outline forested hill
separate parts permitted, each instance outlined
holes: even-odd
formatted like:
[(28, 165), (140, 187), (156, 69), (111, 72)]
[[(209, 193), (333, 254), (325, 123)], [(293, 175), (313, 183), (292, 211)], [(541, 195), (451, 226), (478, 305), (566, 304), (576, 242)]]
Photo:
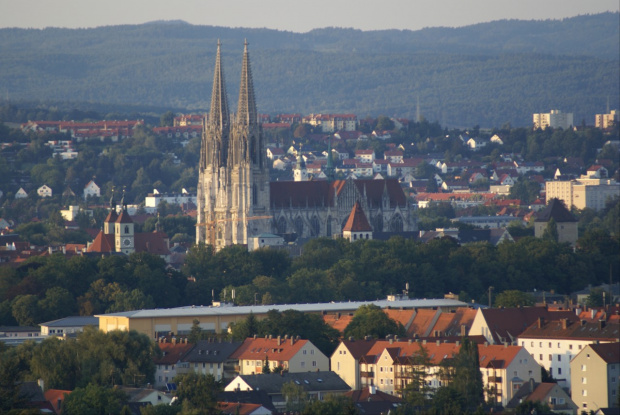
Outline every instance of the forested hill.
[(361, 116), (382, 114), (414, 118), (418, 98), (424, 118), (450, 126), (499, 126), (507, 122), (517, 125), (530, 125), (532, 112), (546, 112), (555, 108), (574, 113), (576, 122), (593, 123), (594, 114), (604, 112), (609, 99), (612, 108), (618, 107), (620, 93), (618, 13), (605, 13), (560, 20), (534, 21), (505, 20), (458, 28), (429, 28), (417, 31), (363, 31), (350, 29), (328, 28), (299, 33), (272, 30), (195, 26), (182, 22), (154, 22), (142, 25), (112, 26), (89, 29), (0, 29), (0, 100), (28, 100), (90, 102), (152, 106), (182, 110), (208, 109), (217, 38), (222, 40), (224, 63), (231, 103), (235, 105), (244, 38), (249, 40), (259, 111), (267, 113), (290, 112), (351, 112)]

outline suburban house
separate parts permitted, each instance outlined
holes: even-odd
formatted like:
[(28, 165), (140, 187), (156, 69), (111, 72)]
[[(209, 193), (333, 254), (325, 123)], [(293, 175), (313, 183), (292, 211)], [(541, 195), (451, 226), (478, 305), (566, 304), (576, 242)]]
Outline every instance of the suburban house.
[(178, 340), (174, 337), (170, 339), (163, 337), (158, 340), (158, 346), (161, 351), (161, 356), (154, 359), (156, 371), (155, 372), (155, 388), (164, 388), (168, 384), (173, 382), (176, 375), (180, 373), (178, 369), (181, 364), (181, 359), (194, 348), (194, 345), (187, 342), (188, 339)]
[(534, 402), (539, 402), (548, 406), (553, 413), (569, 415), (576, 415), (578, 407), (572, 400), (568, 394), (559, 386), (555, 383), (546, 383), (548, 382), (537, 383), (531, 380), (521, 387), (514, 395), (510, 402), (507, 404), (506, 409), (510, 410), (514, 410), (520, 403), (529, 401)]
[(591, 344), (584, 347), (571, 362), (572, 399), (579, 407), (579, 411), (595, 411), (605, 408), (618, 408), (618, 393), (620, 378), (620, 348), (617, 343), (606, 343), (602, 344)]
[(84, 187), (83, 194), (84, 199), (88, 199), (88, 197), (100, 197), (100, 187), (92, 180)]
[(41, 197), (43, 198), (48, 197), (52, 197), (53, 193), (52, 189), (48, 186), (45, 184), (43, 185), (37, 189), (37, 194)]
[(256, 337), (246, 339), (236, 351), (232, 353), (231, 358), (239, 360), (239, 375), (263, 374), (263, 364), (268, 363), (272, 372), (279, 368), (290, 373), (325, 371), (329, 371), (329, 359), (314, 345), (310, 341), (291, 336), (290, 338), (278, 336), (277, 338), (269, 336), (264, 338)]
[(181, 360), (177, 367), (177, 373), (182, 374), (190, 372), (194, 372), (200, 374), (210, 374), (218, 381), (224, 379), (232, 379), (236, 374), (236, 366), (238, 366), (238, 360), (231, 358), (232, 353), (239, 348), (242, 342), (223, 342), (212, 339), (198, 341), (193, 348), (180, 359)]
[[(399, 341), (391, 338), (390, 340), (375, 341), (365, 355), (355, 362), (339, 353), (350, 350), (352, 342), (345, 347), (338, 347), (332, 357), (332, 370), (352, 382), (357, 382), (357, 371), (359, 371), (359, 379), (361, 388), (373, 386), (386, 393), (396, 395), (412, 381), (414, 369), (418, 369), (420, 365), (420, 357), (425, 353), (428, 358), (426, 381), (433, 389), (444, 385), (439, 373), (441, 363), (446, 359), (450, 359), (457, 355), (460, 349), (460, 342), (424, 341)], [(526, 350), (520, 346), (492, 345), (478, 344), (480, 368), (488, 399), (496, 399), (498, 404), (506, 405), (514, 393), (530, 378), (540, 382), (541, 376), (540, 367)]]
[(620, 323), (607, 323), (604, 319), (592, 323), (585, 320), (570, 320), (566, 318), (552, 321), (546, 321), (541, 317), (518, 336), (518, 344), (526, 348), (531, 355), (536, 359), (537, 363), (546, 369), (558, 382), (563, 387), (571, 388), (570, 362), (574, 356), (590, 343), (606, 343), (615, 342), (617, 347), (620, 348)]
[(490, 344), (517, 344), (517, 338), (528, 327), (542, 317), (546, 321), (559, 320), (564, 318), (574, 322), (577, 318), (573, 312), (567, 311), (556, 311), (550, 310), (546, 307), (515, 307), (513, 308), (479, 308), (469, 331), (469, 336), (478, 335), (483, 335)]
[(261, 390), (266, 392), (272, 399), (273, 404), (278, 411), (283, 412), (286, 408), (287, 403), (282, 393), (282, 388), (285, 384), (292, 383), (303, 388), (308, 395), (310, 400), (323, 400), (327, 395), (343, 394), (350, 391), (350, 387), (333, 371), (312, 371), (314, 372), (296, 373), (276, 373), (256, 375), (240, 375), (233, 379), (224, 389), (226, 392), (239, 391), (252, 391)]

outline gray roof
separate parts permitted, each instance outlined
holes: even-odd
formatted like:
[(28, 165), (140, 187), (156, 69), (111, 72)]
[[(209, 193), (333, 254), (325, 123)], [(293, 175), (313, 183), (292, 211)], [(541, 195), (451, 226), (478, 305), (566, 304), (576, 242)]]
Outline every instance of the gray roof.
[[(293, 382), (302, 387), (308, 392), (348, 391), (352, 389), (333, 371), (325, 371), (323, 372), (308, 372), (296, 373), (245, 375), (239, 375), (253, 390), (262, 390), (270, 394), (280, 394), (283, 385), (290, 382)], [(231, 383), (235, 382), (234, 378)]]
[(99, 321), (98, 317), (92, 316), (74, 316), (70, 317), (67, 317), (39, 324), (40, 326), (53, 327), (82, 327), (90, 325), (95, 326), (99, 326)]
[(269, 311), (274, 309), (281, 312), (292, 309), (303, 312), (353, 312), (363, 305), (373, 304), (383, 308), (401, 308), (410, 309), (414, 308), (453, 307), (465, 307), (469, 304), (457, 300), (445, 299), (407, 299), (401, 300), (397, 299), (393, 301), (385, 300), (319, 303), (270, 305), (240, 306), (226, 306), (222, 307), (206, 306), (191, 306), (163, 309), (157, 309), (137, 310), (105, 314), (94, 316), (112, 316), (136, 318), (177, 317), (191, 317), (225, 315), (265, 314)]
[(217, 363), (226, 361), (229, 357), (243, 342), (221, 342), (209, 340), (200, 340), (191, 351), (186, 354), (181, 360), (182, 362), (203, 363), (201, 362), (212, 363)]

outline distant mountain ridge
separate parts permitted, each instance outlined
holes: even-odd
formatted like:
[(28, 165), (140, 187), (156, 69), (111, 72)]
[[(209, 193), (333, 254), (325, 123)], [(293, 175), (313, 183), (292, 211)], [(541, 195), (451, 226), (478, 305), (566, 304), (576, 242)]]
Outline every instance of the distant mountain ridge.
[(413, 118), (419, 97), (421, 115), (450, 126), (497, 126), (507, 122), (517, 125), (529, 125), (532, 112), (546, 112), (553, 108), (575, 113), (575, 120), (592, 123), (594, 114), (605, 111), (608, 98), (614, 108), (618, 108), (620, 47), (619, 13), (604, 13), (557, 20), (535, 21), (504, 20), (458, 28), (429, 28), (416, 31), (397, 30), (369, 31), (335, 28), (316, 29), (304, 34), (274, 30), (194, 26), (182, 21), (151, 22), (140, 25), (107, 26), (90, 29), (0, 29), (0, 100), (63, 100), (112, 103), (206, 110), (209, 105), (216, 42), (220, 38), (230, 97), (236, 96), (244, 38), (248, 39), (260, 112), (352, 112), (360, 116), (381, 114)]

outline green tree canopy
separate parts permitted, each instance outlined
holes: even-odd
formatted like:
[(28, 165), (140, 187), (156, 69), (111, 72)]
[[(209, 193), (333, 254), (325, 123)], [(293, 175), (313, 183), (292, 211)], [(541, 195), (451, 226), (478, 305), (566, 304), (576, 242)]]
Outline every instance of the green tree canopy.
[(401, 323), (395, 321), (388, 317), (386, 313), (379, 307), (374, 305), (362, 305), (355, 313), (352, 320), (347, 326), (344, 333), (345, 337), (353, 337), (358, 339), (362, 339), (366, 336), (371, 336), (375, 338), (384, 338), (388, 335), (392, 335), (405, 336), (405, 330)]

